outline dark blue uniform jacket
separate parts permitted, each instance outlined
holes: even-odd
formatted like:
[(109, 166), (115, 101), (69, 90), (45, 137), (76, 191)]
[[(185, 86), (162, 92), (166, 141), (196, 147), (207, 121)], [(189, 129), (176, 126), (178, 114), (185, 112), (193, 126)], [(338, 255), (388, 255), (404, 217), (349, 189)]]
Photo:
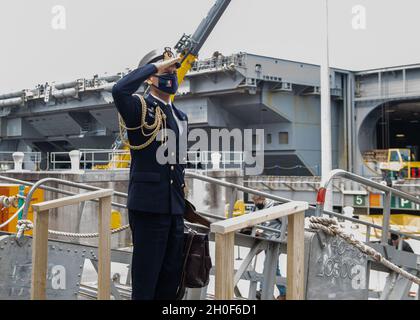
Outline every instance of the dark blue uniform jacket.
[[(129, 210), (154, 213), (183, 214), (185, 209), (184, 190), (185, 183), (184, 178), (185, 172), (186, 152), (180, 152), (179, 143), (179, 129), (174, 114), (183, 124), (183, 136), (187, 131), (187, 115), (172, 105), (173, 113), (170, 106), (163, 103), (150, 95), (145, 97), (147, 104), (146, 122), (151, 125), (155, 119), (155, 107), (160, 106), (167, 116), (167, 128), (172, 129), (176, 136), (177, 141), (176, 154), (176, 163), (160, 164), (156, 158), (156, 153), (162, 142), (156, 139), (147, 147), (141, 150), (131, 150), (131, 162), (127, 206)], [(112, 90), (114, 102), (127, 127), (136, 127), (140, 125), (141, 105), (139, 97), (134, 94), (146, 79), (157, 72), (157, 68), (152, 64), (148, 64), (129, 73), (115, 84)], [(139, 145), (145, 142), (148, 137), (144, 137), (140, 130), (128, 131), (128, 138), (131, 145)], [(145, 129), (145, 133), (150, 132)]]

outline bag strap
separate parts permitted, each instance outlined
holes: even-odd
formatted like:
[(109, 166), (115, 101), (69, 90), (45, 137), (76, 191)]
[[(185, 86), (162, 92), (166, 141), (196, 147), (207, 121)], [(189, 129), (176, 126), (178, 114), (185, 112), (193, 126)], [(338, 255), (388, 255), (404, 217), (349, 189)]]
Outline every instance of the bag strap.
[(186, 205), (184, 217), (188, 222), (193, 223), (197, 223), (202, 225), (208, 228), (210, 228), (210, 226), (211, 222), (207, 219), (200, 215), (196, 212), (196, 209), (192, 203), (185, 199), (185, 207)]
[(197, 232), (194, 230), (185, 225), (184, 226), (188, 231), (188, 237), (186, 245), (186, 249), (182, 268), (181, 280), (177, 291), (177, 299), (181, 299), (185, 292), (185, 280), (186, 276), (185, 275), (185, 271), (189, 256), (189, 252), (190, 252), (194, 237)]

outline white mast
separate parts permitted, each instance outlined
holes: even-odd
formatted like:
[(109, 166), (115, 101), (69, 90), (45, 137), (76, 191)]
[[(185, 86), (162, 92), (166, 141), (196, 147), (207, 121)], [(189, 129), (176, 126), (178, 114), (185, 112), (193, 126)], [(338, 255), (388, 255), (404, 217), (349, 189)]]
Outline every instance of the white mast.
[[(324, 5), (322, 12), (322, 39), (321, 48), (322, 52), (320, 73), (321, 87), (321, 171), (322, 177), (324, 180), (326, 176), (332, 169), (332, 154), (331, 131), (331, 107), (330, 84), (329, 52), (328, 21), (328, 0), (321, 0)], [(325, 210), (332, 210), (332, 190), (330, 186), (327, 190), (324, 207)]]

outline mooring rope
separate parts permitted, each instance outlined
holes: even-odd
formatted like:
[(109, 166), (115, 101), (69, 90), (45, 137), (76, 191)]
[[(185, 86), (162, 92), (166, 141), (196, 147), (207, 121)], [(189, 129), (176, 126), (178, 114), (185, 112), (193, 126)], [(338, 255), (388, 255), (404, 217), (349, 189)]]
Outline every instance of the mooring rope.
[[(72, 238), (94, 238), (99, 237), (99, 233), (75, 233), (65, 232), (53, 230), (48, 230), (48, 233), (54, 235), (67, 237)], [(114, 234), (125, 230), (129, 228), (128, 224), (111, 230), (111, 234)]]
[[(99, 237), (99, 233), (77, 233), (65, 232), (53, 230), (48, 230), (48, 233), (52, 235), (62, 236), (72, 238), (94, 238)], [(24, 231), (28, 231), (33, 229), (33, 224), (31, 220), (25, 219), (27, 220), (18, 220), (17, 225), (18, 229), (16, 237), (20, 238)], [(118, 233), (125, 230), (129, 228), (128, 224), (111, 230), (111, 234)], [(6, 225), (12, 221), (19, 213), (21, 210), (20, 208), (19, 211), (14, 214), (11, 218), (0, 226), (0, 228)]]
[(309, 227), (312, 229), (316, 229), (321, 230), (328, 234), (332, 236), (338, 236), (343, 239), (349, 244), (354, 246), (358, 249), (363, 253), (371, 257), (376, 261), (382, 264), (389, 269), (401, 275), (411, 281), (419, 285), (420, 285), (420, 278), (417, 277), (394, 264), (383, 257), (383, 255), (371, 247), (368, 246), (359, 240), (355, 239), (353, 235), (346, 234), (343, 229), (340, 228), (336, 219), (329, 218), (323, 217), (313, 217), (315, 216), (309, 218)]

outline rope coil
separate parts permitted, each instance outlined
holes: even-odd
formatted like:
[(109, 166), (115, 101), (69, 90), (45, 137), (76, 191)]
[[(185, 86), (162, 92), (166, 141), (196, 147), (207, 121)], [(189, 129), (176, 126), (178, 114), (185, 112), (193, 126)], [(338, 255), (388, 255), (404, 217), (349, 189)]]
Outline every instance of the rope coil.
[(27, 220), (23, 219), (22, 220), (18, 220), (17, 225), (17, 229), (18, 229), (16, 238), (20, 238), (24, 231), (28, 231), (33, 229), (33, 225), (32, 221), (25, 219)]
[(323, 217), (309, 217), (309, 223), (310, 221), (309, 228), (317, 230), (321, 230), (328, 234), (332, 236), (337, 236), (345, 240), (349, 244), (354, 246), (358, 249), (363, 253), (373, 258), (377, 262), (382, 264), (389, 269), (397, 273), (411, 281), (419, 285), (420, 285), (420, 278), (417, 277), (394, 264), (383, 257), (383, 255), (371, 247), (368, 246), (359, 240), (355, 239), (353, 235), (346, 234), (340, 227), (336, 219), (329, 218)]
[(2, 195), (1, 197), (0, 195), (0, 203), (3, 209), (4, 208), (8, 208), (12, 207), (17, 208), (18, 206), (18, 204), (19, 196), (6, 196)]

